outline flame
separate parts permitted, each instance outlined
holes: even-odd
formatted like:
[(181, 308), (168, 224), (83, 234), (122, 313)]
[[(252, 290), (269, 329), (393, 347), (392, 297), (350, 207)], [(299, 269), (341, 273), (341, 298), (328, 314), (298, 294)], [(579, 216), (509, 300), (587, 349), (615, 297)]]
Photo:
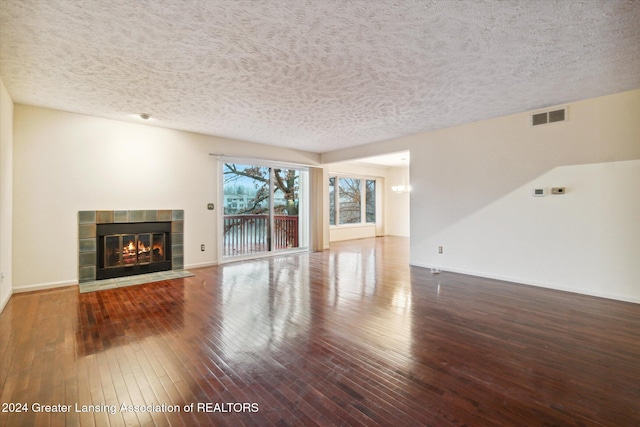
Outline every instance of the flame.
[(138, 253), (144, 253), (149, 251), (149, 247), (144, 245), (139, 239), (138, 242)]
[(157, 251), (159, 256), (163, 256), (163, 246), (161, 243), (157, 243), (153, 245), (153, 251)]
[[(105, 263), (109, 267), (123, 264), (127, 266), (139, 263), (145, 263), (163, 261), (164, 243), (155, 241), (150, 236), (142, 240), (138, 239), (136, 234), (134, 239), (127, 242), (124, 240), (122, 245), (118, 250), (118, 247), (111, 247), (107, 249), (112, 258), (114, 254), (120, 260), (110, 260)], [(152, 240), (146, 245), (145, 240)], [(153, 250), (153, 255), (151, 254)]]

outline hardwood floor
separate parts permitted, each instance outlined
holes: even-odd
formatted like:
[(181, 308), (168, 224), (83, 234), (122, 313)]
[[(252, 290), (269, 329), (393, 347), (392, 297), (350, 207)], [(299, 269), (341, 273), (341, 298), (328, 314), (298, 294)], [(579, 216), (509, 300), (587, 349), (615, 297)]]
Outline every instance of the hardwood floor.
[[(194, 277), (79, 295), (77, 287), (14, 295), (0, 317), (0, 426), (241, 425), (378, 425), (483, 426), (487, 425), (638, 426), (640, 421), (640, 305), (449, 273), (433, 275), (427, 270), (408, 266), (408, 239), (386, 237), (333, 244), (331, 252), (290, 255), (192, 270)], [(36, 412), (37, 405), (55, 405), (48, 410), (69, 408), (70, 412)], [(165, 405), (157, 408), (124, 408), (120, 405)], [(17, 404), (26, 404), (27, 412), (15, 412)]]

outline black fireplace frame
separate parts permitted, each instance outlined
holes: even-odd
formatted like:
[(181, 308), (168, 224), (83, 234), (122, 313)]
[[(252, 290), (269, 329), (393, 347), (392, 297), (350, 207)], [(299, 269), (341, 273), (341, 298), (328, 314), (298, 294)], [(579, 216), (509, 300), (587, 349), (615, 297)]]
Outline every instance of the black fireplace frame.
[[(172, 225), (171, 221), (163, 222), (108, 223), (96, 225), (97, 244), (96, 257), (96, 279), (99, 280), (149, 273), (172, 270), (172, 244), (171, 239)], [(165, 234), (165, 260), (142, 264), (137, 264), (129, 266), (115, 267), (105, 268), (104, 253), (105, 246), (104, 241), (105, 237), (109, 235), (120, 234), (145, 234), (148, 233)]]

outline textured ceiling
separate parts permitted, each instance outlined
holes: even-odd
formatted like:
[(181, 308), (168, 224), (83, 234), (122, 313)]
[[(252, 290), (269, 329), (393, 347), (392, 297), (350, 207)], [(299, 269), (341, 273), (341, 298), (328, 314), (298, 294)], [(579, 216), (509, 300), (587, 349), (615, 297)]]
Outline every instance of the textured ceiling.
[(633, 89), (640, 88), (640, 1), (591, 0), (587, 1), (447, 1), (379, 0), (352, 1), (112, 0), (0, 0), (0, 75), (15, 102), (129, 121), (135, 113), (151, 113), (156, 125), (318, 152), (322, 152)]

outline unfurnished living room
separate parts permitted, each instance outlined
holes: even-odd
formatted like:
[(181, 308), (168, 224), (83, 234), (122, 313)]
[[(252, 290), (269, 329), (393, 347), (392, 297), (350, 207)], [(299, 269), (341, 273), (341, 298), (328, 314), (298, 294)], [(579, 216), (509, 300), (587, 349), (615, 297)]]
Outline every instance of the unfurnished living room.
[(0, 0), (0, 426), (638, 426), (640, 417), (640, 2), (631, 0), (438, 0), (255, 0)]

